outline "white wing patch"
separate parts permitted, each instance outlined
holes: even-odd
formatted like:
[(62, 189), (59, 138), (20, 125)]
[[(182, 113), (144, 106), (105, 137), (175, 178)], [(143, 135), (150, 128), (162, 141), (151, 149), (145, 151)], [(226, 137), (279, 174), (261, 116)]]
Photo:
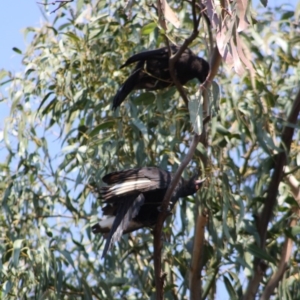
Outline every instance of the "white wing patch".
[(104, 219), (100, 220), (99, 225), (102, 228), (111, 228), (113, 223), (115, 219), (115, 216), (110, 216), (112, 217), (108, 217)]
[(109, 191), (115, 195), (120, 195), (133, 190), (136, 188), (138, 189), (140, 187), (145, 186), (145, 184), (150, 184), (151, 182), (151, 180), (147, 179), (141, 179), (143, 180), (133, 181), (129, 181), (121, 183), (116, 184), (110, 187), (109, 186)]
[[(111, 229), (112, 226), (114, 222), (115, 218), (115, 216), (112, 216), (108, 217), (99, 221), (99, 223), (98, 223), (101, 228), (106, 228)], [(132, 220), (127, 224), (126, 228), (124, 228), (123, 232), (125, 233), (133, 231), (138, 229), (144, 226), (140, 223), (136, 222)], [(119, 238), (118, 239), (119, 241)]]

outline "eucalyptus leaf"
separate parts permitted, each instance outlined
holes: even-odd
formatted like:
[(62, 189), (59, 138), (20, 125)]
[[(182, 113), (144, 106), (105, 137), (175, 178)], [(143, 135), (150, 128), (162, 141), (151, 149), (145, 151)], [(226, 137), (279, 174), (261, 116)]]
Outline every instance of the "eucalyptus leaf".
[(197, 99), (191, 99), (188, 104), (189, 107), (190, 121), (193, 127), (195, 133), (199, 135), (202, 133), (203, 127), (203, 115), (202, 102), (200, 101), (200, 97)]

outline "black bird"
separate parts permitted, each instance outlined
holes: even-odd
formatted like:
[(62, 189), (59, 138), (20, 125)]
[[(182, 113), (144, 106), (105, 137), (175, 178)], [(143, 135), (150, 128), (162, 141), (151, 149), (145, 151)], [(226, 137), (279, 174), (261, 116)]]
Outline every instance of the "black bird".
[[(106, 205), (103, 208), (103, 214), (108, 217), (102, 220), (97, 224), (92, 227), (93, 233), (104, 233), (107, 237), (106, 242), (102, 257), (104, 257), (112, 245), (121, 238), (122, 234), (134, 231), (140, 228), (154, 226), (160, 213), (159, 209), (169, 185), (173, 177), (173, 173), (154, 167), (145, 167), (110, 173), (103, 177), (103, 181), (108, 184), (108, 186), (100, 188), (99, 192)], [(204, 180), (196, 180), (195, 176), (188, 180), (181, 178), (174, 191), (170, 201), (170, 210), (173, 208), (178, 199), (196, 193)]]
[[(169, 55), (167, 46), (159, 49), (142, 52), (132, 56), (120, 67), (122, 68), (131, 64), (137, 62), (135, 69), (119, 89), (113, 100), (113, 105), (112, 109), (115, 110), (125, 99), (132, 90), (142, 89), (153, 90), (162, 89), (174, 85), (169, 70)], [(175, 71), (177, 78), (182, 85), (195, 78), (197, 78), (202, 83), (204, 82), (209, 72), (209, 65), (207, 61), (195, 55), (188, 47), (182, 54), (175, 65)], [(171, 46), (171, 51), (173, 55), (180, 49), (176, 46)]]

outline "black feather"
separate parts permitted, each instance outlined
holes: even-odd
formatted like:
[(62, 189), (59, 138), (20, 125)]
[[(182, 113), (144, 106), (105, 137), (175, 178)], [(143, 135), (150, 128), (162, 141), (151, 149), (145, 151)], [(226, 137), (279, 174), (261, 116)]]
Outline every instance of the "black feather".
[(128, 227), (129, 223), (138, 213), (145, 200), (144, 195), (140, 193), (138, 197), (127, 197), (126, 201), (123, 202), (119, 207), (117, 211), (116, 216), (110, 231), (103, 251), (102, 258), (104, 257), (114, 243), (120, 239), (123, 233)]
[[(102, 209), (104, 215), (114, 219), (111, 226), (107, 225), (105, 219), (91, 228), (94, 233), (109, 233), (107, 239), (103, 254), (103, 258), (112, 245), (119, 240), (123, 233), (131, 232), (140, 228), (154, 226), (157, 220), (159, 213), (159, 209), (167, 189), (173, 178), (173, 174), (155, 167), (147, 167), (143, 168), (133, 169), (110, 173), (103, 177), (103, 181), (109, 185), (100, 189), (100, 194), (106, 206)], [(194, 194), (200, 187), (202, 182), (193, 177), (189, 180), (185, 180), (181, 178), (174, 191), (170, 203), (170, 209), (172, 209), (179, 198)]]
[[(136, 62), (138, 62), (134, 70), (124, 83), (119, 89), (113, 100), (113, 110), (115, 110), (125, 99), (130, 92), (134, 90), (141, 89), (154, 90), (161, 89), (174, 85), (169, 70), (169, 58), (168, 47), (158, 49), (142, 52), (134, 55), (127, 60), (121, 67), (122, 68)], [(204, 82), (209, 72), (209, 65), (207, 61), (195, 55), (188, 47), (182, 54), (175, 65), (175, 70), (177, 78), (182, 85), (183, 85), (193, 78), (197, 78), (201, 83)], [(171, 46), (172, 54), (175, 54), (180, 48), (176, 46)]]

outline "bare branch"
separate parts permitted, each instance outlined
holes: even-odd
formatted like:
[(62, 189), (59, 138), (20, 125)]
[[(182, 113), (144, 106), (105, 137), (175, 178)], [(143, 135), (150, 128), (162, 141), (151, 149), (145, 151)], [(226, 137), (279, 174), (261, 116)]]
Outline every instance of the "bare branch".
[[(161, 248), (162, 250), (161, 234), (162, 228), (164, 221), (168, 214), (167, 209), (171, 196), (180, 178), (183, 171), (192, 158), (198, 143), (200, 142), (204, 142), (205, 138), (205, 129), (200, 136), (195, 134), (194, 136), (188, 152), (186, 156), (179, 167), (165, 195), (161, 208), (161, 212), (158, 218), (154, 231), (154, 262), (155, 270), (156, 292), (156, 299), (163, 299), (163, 283), (161, 280)], [(213, 53), (212, 58), (213, 65), (210, 72), (208, 76), (209, 80), (207, 80), (202, 86), (206, 91), (209, 87), (211, 82), (217, 71), (221, 61), (221, 57), (220, 56), (217, 48), (215, 48)], [(210, 119), (208, 115), (203, 122), (203, 128)]]
[[(155, 272), (156, 294), (156, 299), (158, 300), (163, 299), (163, 279), (161, 275), (161, 253), (162, 247), (161, 234), (164, 221), (168, 215), (167, 208), (169, 204), (171, 196), (174, 190), (180, 179), (182, 173), (192, 158), (198, 143), (200, 142), (201, 136), (196, 134), (194, 134), (193, 140), (191, 144), (190, 148), (186, 156), (179, 167), (166, 193), (163, 201), (161, 207), (161, 212), (158, 218), (156, 225), (154, 229), (154, 262)], [(192, 33), (189, 38), (187, 38), (176, 54), (171, 56), (171, 51), (169, 42), (166, 37), (166, 44), (169, 50), (169, 71), (173, 81), (186, 105), (188, 106), (188, 99), (181, 84), (177, 79), (175, 75), (175, 64), (189, 44), (197, 37), (198, 33), (198, 29), (200, 18), (197, 21), (195, 12), (196, 10), (196, 0), (193, 0), (192, 3), (193, 17), (194, 29)], [(162, 9), (160, 0), (157, 0), (157, 4), (158, 16), (161, 24), (163, 28), (166, 28), (165, 21), (162, 15)]]
[[(205, 128), (201, 135), (194, 134), (193, 140), (190, 146), (189, 151), (177, 170), (171, 183), (165, 195), (161, 208), (161, 212), (158, 218), (154, 231), (154, 262), (155, 272), (156, 294), (156, 299), (158, 300), (163, 299), (163, 283), (161, 275), (161, 253), (162, 247), (161, 234), (164, 221), (168, 214), (167, 209), (172, 194), (180, 179), (182, 173), (192, 158), (199, 142), (204, 142), (206, 135)], [(182, 86), (175, 76), (175, 63), (177, 62), (181, 55), (188, 46), (198, 35), (198, 28), (200, 20), (200, 15), (197, 20), (196, 13), (196, 0), (192, 0), (193, 20), (194, 28), (192, 33), (184, 42), (175, 55), (170, 56), (169, 63), (169, 68), (170, 74), (175, 85), (186, 105), (188, 106), (188, 99)], [(212, 80), (217, 73), (221, 60), (221, 58), (217, 48), (215, 48), (212, 57), (212, 61), (215, 65), (211, 67), (208, 77), (201, 87), (204, 91), (204, 106), (208, 106), (208, 101), (207, 92)], [(169, 50), (169, 54), (171, 54), (170, 45), (168, 40), (166, 37), (166, 44)], [(207, 115), (203, 122), (203, 128), (210, 118)], [(158, 10), (161, 9), (159, 0), (157, 0)]]
[[(270, 298), (278, 284), (281, 280), (287, 268), (288, 262), (290, 259), (292, 252), (293, 240), (290, 238), (286, 237), (282, 250), (281, 257), (281, 259), (279, 263), (277, 271), (273, 275), (266, 286), (262, 295), (261, 300), (266, 300)], [(297, 218), (293, 218), (290, 222), (289, 226), (290, 228), (297, 225)]]
[(197, 219), (195, 232), (198, 232), (194, 239), (192, 260), (191, 260), (189, 284), (190, 290), (190, 299), (192, 300), (201, 299), (201, 286), (200, 282), (201, 278), (201, 273), (198, 271), (201, 269), (203, 258), (204, 240), (204, 235), (205, 227), (207, 223), (208, 219), (208, 215), (206, 211), (203, 211), (198, 217)]
[[(197, 246), (203, 245), (204, 241), (204, 228), (203, 223), (205, 219), (202, 214), (197, 211), (197, 218), (196, 220), (194, 237), (195, 237), (193, 250), (192, 254), (192, 258), (190, 280), (190, 285), (189, 287), (191, 292), (190, 299), (201, 299), (200, 295), (201, 291), (201, 273), (203, 266), (202, 261), (203, 261), (202, 257), (203, 255), (202, 248), (197, 250)], [(212, 54), (210, 73), (202, 86), (204, 100), (203, 105), (203, 111), (207, 113), (209, 105), (208, 100), (208, 94), (207, 92), (214, 77), (217, 74), (219, 66), (221, 62), (221, 57), (216, 46)], [(201, 137), (201, 141), (206, 147), (206, 131), (204, 125), (203, 126), (204, 129)], [(207, 162), (204, 159), (203, 163), (206, 167)], [(207, 115), (206, 118), (210, 118)]]
[(154, 229), (154, 261), (155, 271), (156, 293), (156, 299), (159, 300), (163, 299), (163, 279), (161, 275), (161, 251), (162, 247), (161, 234), (164, 222), (169, 213), (167, 209), (169, 204), (170, 199), (175, 188), (180, 178), (182, 173), (192, 158), (194, 154), (196, 148), (200, 140), (201, 135), (194, 134), (193, 140), (191, 144), (188, 152), (175, 174), (173, 179), (164, 197), (161, 207), (161, 212), (158, 217), (156, 225)]
[[(283, 277), (284, 273), (286, 270), (292, 253), (293, 241), (291, 238), (286, 237), (282, 250), (280, 263), (279, 262), (277, 271), (273, 275), (266, 286), (261, 298), (261, 300), (265, 300), (269, 299), (274, 292), (275, 288), (276, 288)], [(300, 202), (300, 185), (296, 178), (290, 174), (286, 176), (286, 182), (289, 186), (292, 194), (294, 198), (298, 204), (298, 206), (292, 208), (296, 216), (291, 219), (289, 226), (291, 228), (297, 225), (298, 219), (300, 215), (300, 208), (299, 210)], [(284, 169), (285, 172), (289, 172), (289, 170), (286, 166)]]
[(264, 207), (260, 217), (259, 226), (258, 231), (260, 236), (261, 242), (261, 248), (264, 248), (265, 245), (267, 228), (268, 224), (271, 219), (273, 210), (274, 210), (276, 203), (278, 187), (283, 175), (283, 169), (285, 164), (287, 160), (287, 156), (289, 152), (293, 134), (294, 132), (294, 127), (288, 125), (291, 124), (296, 124), (300, 109), (300, 89), (294, 103), (290, 115), (288, 119), (288, 123), (285, 127), (282, 134), (282, 152), (277, 155), (274, 158), (275, 167), (274, 170), (269, 187)]
[(158, 14), (159, 23), (164, 30), (167, 30), (167, 27), (166, 22), (164, 16), (161, 0), (157, 0), (157, 5), (156, 9)]
[[(267, 193), (267, 195), (263, 209), (258, 221), (258, 231), (260, 238), (260, 248), (265, 249), (267, 228), (270, 221), (272, 217), (273, 212), (275, 208), (279, 184), (281, 182), (283, 175), (284, 167), (287, 161), (287, 156), (289, 152), (291, 144), (294, 131), (294, 127), (289, 125), (293, 125), (297, 123), (297, 121), (300, 109), (300, 90), (299, 90), (294, 102), (289, 116), (285, 127), (282, 134), (282, 141), (281, 152), (275, 156), (273, 160), (275, 165)], [(247, 290), (245, 295), (244, 300), (254, 299), (258, 289), (259, 284), (262, 278), (265, 270), (261, 268), (262, 261), (256, 258), (254, 261), (254, 271), (253, 278), (249, 282)]]

